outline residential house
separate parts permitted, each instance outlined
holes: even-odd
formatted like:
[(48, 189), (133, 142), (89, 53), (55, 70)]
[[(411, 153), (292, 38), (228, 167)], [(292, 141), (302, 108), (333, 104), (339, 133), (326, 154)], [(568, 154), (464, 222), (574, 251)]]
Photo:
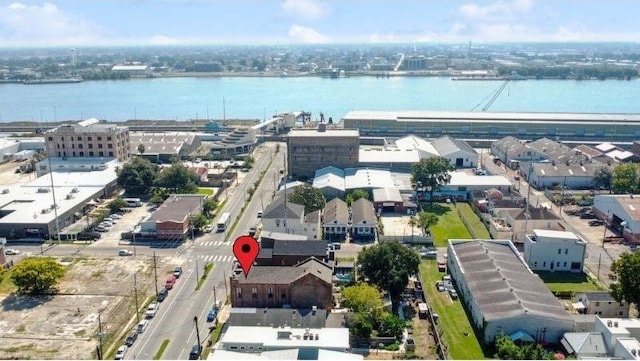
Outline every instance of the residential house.
[(514, 243), (525, 243), (525, 234), (531, 233), (533, 229), (539, 229), (556, 230), (561, 231), (565, 229), (561, 222), (561, 218), (545, 207), (540, 207), (528, 206), (528, 209), (523, 208), (515, 208), (498, 210), (497, 208), (502, 206), (500, 202), (495, 202), (494, 209), (495, 219), (502, 218), (511, 230), (511, 238)]
[(317, 237), (317, 228), (314, 232), (308, 228), (304, 221), (304, 206), (286, 200), (284, 194), (277, 197), (264, 209), (262, 219), (261, 218), (263, 232), (278, 232), (292, 234), (304, 235), (310, 238)]
[(346, 202), (339, 198), (334, 198), (326, 203), (323, 213), (323, 220), (322, 224), (323, 232), (323, 239), (335, 241), (345, 241), (350, 228), (349, 210)]
[[(327, 242), (323, 240), (275, 239), (266, 239), (262, 237), (260, 253), (256, 259), (257, 266), (294, 266), (312, 257), (325, 262), (327, 261)], [(280, 234), (287, 238), (296, 235)]]
[(579, 273), (583, 272), (584, 261), (586, 256), (586, 242), (578, 236), (571, 232), (549, 230), (543, 229), (534, 229), (532, 234), (528, 234), (525, 239), (524, 248), (524, 258), (531, 270), (536, 271), (566, 271)]
[(613, 298), (609, 292), (603, 291), (596, 291), (592, 292), (585, 292), (577, 293), (575, 297), (577, 301), (581, 303), (584, 308), (579, 312), (586, 314), (593, 314), (607, 318), (611, 317), (614, 318), (628, 318), (630, 305), (624, 300), (618, 302)]
[(352, 213), (352, 219), (351, 236), (354, 241), (368, 241), (375, 240), (377, 231), (377, 219), (372, 202), (364, 198), (360, 198), (352, 203), (351, 207)]
[(314, 258), (310, 258), (305, 261), (294, 266), (253, 266), (246, 278), (243, 273), (233, 275), (230, 280), (231, 303), (232, 307), (273, 307), (310, 308), (314, 306), (325, 309), (333, 308), (332, 287), (332, 268), (323, 262)]

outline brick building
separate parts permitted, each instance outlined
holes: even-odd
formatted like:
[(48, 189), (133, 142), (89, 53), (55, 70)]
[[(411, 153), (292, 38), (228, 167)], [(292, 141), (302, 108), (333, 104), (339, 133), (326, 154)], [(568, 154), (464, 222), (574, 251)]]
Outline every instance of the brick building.
[(78, 157), (83, 158), (114, 158), (121, 162), (129, 160), (131, 154), (130, 149), (129, 128), (101, 122), (98, 119), (92, 118), (75, 124), (66, 124), (50, 130), (45, 133), (45, 140), (47, 152), (51, 157), (66, 158), (74, 158)]
[(294, 129), (289, 132), (287, 150), (288, 174), (296, 178), (310, 178), (314, 176), (316, 170), (322, 168), (329, 166), (333, 166), (339, 168), (352, 168), (358, 166), (359, 158), (359, 131), (356, 129), (327, 129), (325, 124), (320, 124), (319, 129)]
[(286, 305), (292, 308), (310, 308), (314, 306), (318, 308), (329, 309), (333, 307), (332, 292), (332, 270), (330, 266), (314, 258), (310, 258), (295, 266), (253, 266), (246, 278), (243, 273), (233, 275), (230, 279), (231, 303), (232, 307), (262, 307), (279, 308)]

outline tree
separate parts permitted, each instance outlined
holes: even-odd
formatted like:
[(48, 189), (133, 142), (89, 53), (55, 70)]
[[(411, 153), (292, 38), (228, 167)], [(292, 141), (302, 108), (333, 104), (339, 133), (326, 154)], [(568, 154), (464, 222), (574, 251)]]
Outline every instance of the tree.
[(190, 223), (193, 228), (199, 230), (206, 226), (208, 221), (208, 220), (203, 214), (199, 213), (195, 214), (190, 215)]
[(288, 198), (290, 202), (303, 205), (305, 208), (305, 214), (307, 214), (320, 209), (323, 209), (325, 205), (325, 199), (320, 189), (315, 188), (309, 184), (305, 184), (295, 188), (293, 192), (289, 194), (289, 198)]
[(120, 187), (124, 188), (126, 193), (130, 195), (148, 195), (151, 191), (158, 172), (157, 166), (153, 165), (150, 161), (136, 156), (132, 161), (123, 165), (122, 169), (118, 172), (117, 183)]
[(449, 183), (451, 178), (450, 172), (454, 170), (454, 168), (447, 159), (440, 157), (432, 157), (430, 158), (424, 158), (412, 165), (411, 178), (412, 187), (417, 191), (428, 191), (430, 196), (430, 201), (432, 204), (433, 198), (433, 193), (440, 190), (445, 185)]
[(423, 234), (428, 234), (428, 231), (430, 227), (437, 224), (439, 220), (438, 216), (436, 214), (429, 212), (422, 211), (418, 213), (418, 217), (416, 221), (416, 225), (420, 227), (423, 231)]
[(382, 295), (380, 291), (374, 287), (365, 283), (361, 283), (357, 285), (348, 287), (342, 289), (343, 305), (354, 312), (370, 312), (377, 315), (381, 313), (383, 306)]
[(218, 200), (212, 197), (208, 197), (204, 202), (202, 208), (203, 206), (203, 212), (206, 217), (210, 216), (211, 212), (218, 208)]
[(65, 272), (64, 267), (51, 257), (39, 258), (25, 258), (16, 264), (12, 269), (11, 279), (18, 288), (18, 292), (32, 295), (43, 294), (53, 286), (64, 276)]
[(171, 193), (185, 194), (190, 193), (195, 193), (197, 190), (198, 176), (187, 168), (186, 166), (176, 162), (169, 167), (162, 170), (157, 178), (157, 185), (165, 189)]
[(367, 339), (370, 338), (371, 334), (373, 330), (373, 326), (370, 318), (367, 314), (357, 313), (352, 318), (350, 322), (350, 326), (349, 328), (353, 336)]
[(626, 164), (621, 164), (615, 167), (613, 171), (613, 178), (611, 188), (612, 192), (616, 194), (637, 193), (638, 189), (638, 170), (636, 165), (632, 163), (628, 163)]
[(397, 241), (386, 242), (370, 247), (364, 247), (358, 256), (357, 263), (360, 268), (360, 273), (364, 278), (368, 278), (371, 283), (377, 286), (381, 289), (389, 292), (393, 300), (397, 300), (404, 290), (408, 282), (409, 275), (416, 273), (420, 262), (418, 254), (412, 250), (403, 246)]
[(401, 339), (403, 334), (404, 327), (404, 323), (396, 316), (390, 313), (386, 312), (379, 319), (378, 335), (385, 337), (394, 337), (397, 339)]
[(352, 203), (360, 198), (369, 199), (369, 193), (364, 189), (355, 189), (348, 193), (345, 199), (346, 202), (349, 207)]
[(594, 175), (593, 182), (595, 189), (606, 189), (610, 190), (612, 185), (613, 177), (613, 173), (609, 167), (604, 166), (597, 169)]
[(137, 146), (137, 150), (140, 155), (144, 154), (145, 150), (145, 145), (142, 143), (141, 143)]
[(616, 260), (611, 263), (611, 270), (617, 277), (617, 282), (610, 285), (610, 292), (613, 298), (618, 302), (624, 300), (635, 305), (636, 309), (640, 311), (640, 287), (640, 252), (633, 253), (625, 252)]
[(110, 202), (108, 206), (111, 212), (112, 213), (116, 212), (122, 209), (123, 208), (127, 207), (127, 202), (121, 198), (117, 198)]
[(508, 360), (550, 360), (555, 359), (553, 352), (547, 351), (540, 344), (529, 342), (519, 346), (514, 343), (508, 335), (504, 335), (502, 336), (498, 336), (495, 343), (496, 353), (493, 358)]

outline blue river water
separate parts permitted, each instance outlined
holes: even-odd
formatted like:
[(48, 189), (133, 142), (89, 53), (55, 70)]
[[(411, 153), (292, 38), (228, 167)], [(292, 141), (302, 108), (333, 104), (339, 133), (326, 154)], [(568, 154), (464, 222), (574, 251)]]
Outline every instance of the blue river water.
[[(185, 121), (192, 119), (265, 119), (276, 113), (292, 111), (307, 111), (312, 113), (312, 118), (317, 119), (322, 111), (327, 118), (341, 119), (350, 110), (404, 110), (479, 111), (488, 104), (491, 97), (503, 83), (499, 81), (454, 81), (447, 77), (354, 77), (334, 79), (311, 77), (184, 77), (173, 78), (136, 79), (115, 81), (86, 81), (81, 83), (29, 85), (17, 84), (0, 84), (0, 122), (21, 121), (55, 121), (84, 119), (94, 117), (111, 121), (124, 121), (130, 119), (171, 119)], [(630, 81), (616, 80), (597, 81), (551, 80), (511, 81), (491, 105), (487, 111), (618, 113), (640, 113), (640, 79)]]

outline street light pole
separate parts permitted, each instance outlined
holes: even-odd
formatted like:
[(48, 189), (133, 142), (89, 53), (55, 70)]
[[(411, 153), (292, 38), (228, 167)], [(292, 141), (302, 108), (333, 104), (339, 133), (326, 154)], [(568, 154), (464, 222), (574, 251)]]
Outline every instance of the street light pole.
[(197, 316), (194, 316), (195, 330), (196, 328), (197, 342), (199, 346), (201, 344), (199, 331), (198, 324), (198, 320)]
[(137, 287), (137, 282), (136, 273), (134, 273), (134, 293), (136, 312), (136, 316), (138, 324), (140, 322), (139, 313), (139, 309)]
[(603, 227), (604, 229), (602, 244), (602, 248), (606, 247), (605, 246), (606, 234), (607, 228), (609, 221), (609, 214), (610, 210), (607, 210), (607, 215), (604, 221)]

